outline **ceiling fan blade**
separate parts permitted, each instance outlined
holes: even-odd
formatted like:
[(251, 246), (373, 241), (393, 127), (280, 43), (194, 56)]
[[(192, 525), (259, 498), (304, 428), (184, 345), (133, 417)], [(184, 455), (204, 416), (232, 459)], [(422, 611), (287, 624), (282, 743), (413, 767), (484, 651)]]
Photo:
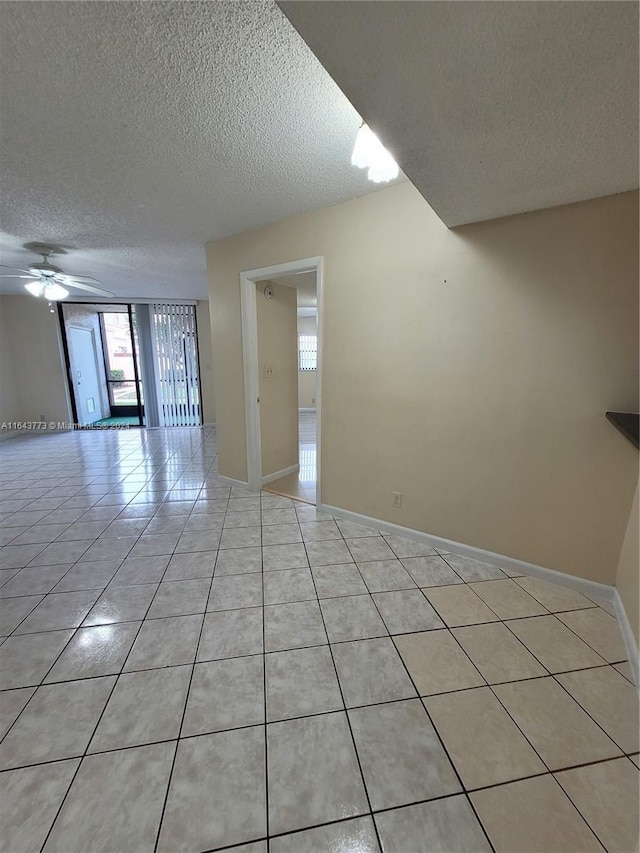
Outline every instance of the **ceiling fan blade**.
[(33, 280), (38, 277), (28, 274), (24, 275), (12, 274), (0, 274), (0, 278), (10, 278), (29, 279)]
[(56, 281), (62, 284), (71, 284), (75, 282), (85, 283), (93, 285), (100, 285), (101, 283), (98, 279), (87, 276), (59, 273), (57, 273), (54, 277)]
[(17, 273), (25, 273), (29, 274), (30, 271), (26, 269), (5, 265), (0, 264), (0, 269), (12, 270)]
[(66, 286), (100, 296), (111, 298), (115, 296), (115, 293), (90, 285), (82, 283), (70, 277), (65, 283)]

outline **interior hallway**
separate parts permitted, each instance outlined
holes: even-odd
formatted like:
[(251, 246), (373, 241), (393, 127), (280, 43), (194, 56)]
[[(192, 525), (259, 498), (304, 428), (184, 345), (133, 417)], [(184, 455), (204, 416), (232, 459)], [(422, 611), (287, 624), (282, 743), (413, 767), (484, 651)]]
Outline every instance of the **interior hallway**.
[(264, 491), (289, 497), (315, 505), (317, 497), (317, 473), (316, 434), (317, 424), (316, 411), (307, 411), (299, 410), (299, 471), (281, 478), (265, 485)]
[(239, 853), (357, 850), (362, 853), (409, 853), (437, 849), (461, 851), (631, 851), (635, 845), (638, 815), (638, 704), (615, 617), (577, 592), (317, 513), (313, 506), (225, 485), (218, 475), (214, 430), (175, 429), (78, 432), (11, 439), (3, 443), (0, 506), (3, 535), (0, 579), (2, 719), (0, 808), (5, 848), (13, 853), (99, 851), (207, 851), (230, 847)]

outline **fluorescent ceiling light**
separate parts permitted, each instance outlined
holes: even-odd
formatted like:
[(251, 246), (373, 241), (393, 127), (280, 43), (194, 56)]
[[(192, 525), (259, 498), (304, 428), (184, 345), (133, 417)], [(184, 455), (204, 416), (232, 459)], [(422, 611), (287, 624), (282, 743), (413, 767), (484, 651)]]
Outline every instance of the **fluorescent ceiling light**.
[(359, 168), (368, 168), (368, 179), (377, 183), (390, 181), (398, 177), (399, 171), (398, 165), (392, 156), (368, 126), (363, 123), (358, 132), (351, 159), (351, 164)]

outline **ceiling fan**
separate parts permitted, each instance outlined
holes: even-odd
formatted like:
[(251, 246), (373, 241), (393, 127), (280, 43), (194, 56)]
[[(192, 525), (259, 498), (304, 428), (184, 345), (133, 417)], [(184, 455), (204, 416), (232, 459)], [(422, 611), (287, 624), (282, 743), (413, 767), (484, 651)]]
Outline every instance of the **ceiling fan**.
[(61, 268), (50, 263), (49, 256), (55, 253), (54, 248), (46, 245), (40, 245), (37, 249), (38, 254), (42, 254), (43, 262), (31, 263), (27, 269), (11, 267), (0, 265), (0, 270), (14, 270), (14, 273), (0, 273), (0, 278), (7, 278), (30, 279), (24, 286), (29, 293), (37, 297), (43, 297), (49, 301), (58, 301), (66, 298), (69, 294), (68, 288), (83, 291), (95, 295), (110, 298), (116, 294), (98, 287), (101, 282), (92, 277), (64, 274)]

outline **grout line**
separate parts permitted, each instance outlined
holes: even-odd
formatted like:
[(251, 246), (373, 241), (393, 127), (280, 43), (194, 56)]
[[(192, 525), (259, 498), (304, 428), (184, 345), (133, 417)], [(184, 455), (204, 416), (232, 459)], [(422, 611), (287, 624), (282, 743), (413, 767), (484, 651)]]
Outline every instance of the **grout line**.
[[(368, 789), (356, 743), (343, 689), (338, 672), (332, 647), (329, 641), (329, 636), (323, 612), (318, 600), (318, 608), (321, 617), (334, 670), (336, 681), (340, 694), (343, 707), (340, 712), (346, 719), (351, 739), (352, 746), (359, 770), (362, 784), (368, 806), (369, 813), (373, 813), (371, 801)], [(383, 849), (376, 822), (372, 819), (376, 839), (380, 850)], [(315, 590), (315, 579), (312, 572), (310, 571)], [(304, 547), (308, 562), (309, 557), (305, 543)]]

